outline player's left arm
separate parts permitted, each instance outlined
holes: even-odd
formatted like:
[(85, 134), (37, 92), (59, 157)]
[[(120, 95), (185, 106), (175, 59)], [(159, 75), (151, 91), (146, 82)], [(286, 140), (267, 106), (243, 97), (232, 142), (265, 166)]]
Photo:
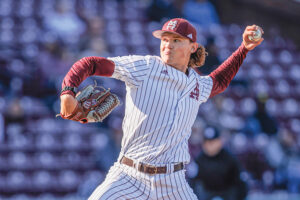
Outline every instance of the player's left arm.
[[(85, 57), (81, 59), (74, 63), (64, 78), (62, 85), (62, 89), (66, 86), (77, 88), (87, 77), (96, 75), (97, 76), (102, 76), (111, 77), (114, 71), (115, 66), (113, 62), (105, 58), (101, 57), (97, 57), (93, 56), (94, 57)], [(79, 102), (75, 98), (75, 93), (70, 90), (66, 90), (61, 92), (60, 96), (61, 102), (61, 111), (60, 113), (64, 116), (70, 115), (75, 109)]]
[(213, 81), (213, 87), (211, 92), (210, 97), (212, 97), (224, 91), (229, 85), (231, 81), (234, 77), (238, 71), (245, 58), (248, 51), (252, 50), (257, 46), (261, 44), (261, 42), (265, 39), (261, 38), (261, 39), (257, 41), (253, 41), (248, 38), (251, 34), (252, 37), (254, 32), (255, 31), (259, 28), (263, 31), (261, 28), (255, 25), (251, 25), (253, 26), (247, 26), (243, 34), (243, 41), (239, 48), (228, 58), (215, 70), (209, 74)]

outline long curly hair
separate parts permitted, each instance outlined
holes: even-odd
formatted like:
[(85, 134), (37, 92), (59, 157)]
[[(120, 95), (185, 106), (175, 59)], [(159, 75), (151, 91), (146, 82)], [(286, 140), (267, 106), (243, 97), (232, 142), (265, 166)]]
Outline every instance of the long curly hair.
[(199, 45), (197, 49), (194, 53), (191, 54), (190, 59), (188, 65), (190, 67), (196, 68), (199, 67), (203, 66), (205, 62), (206, 57), (208, 54), (205, 49), (204, 46), (200, 45)]

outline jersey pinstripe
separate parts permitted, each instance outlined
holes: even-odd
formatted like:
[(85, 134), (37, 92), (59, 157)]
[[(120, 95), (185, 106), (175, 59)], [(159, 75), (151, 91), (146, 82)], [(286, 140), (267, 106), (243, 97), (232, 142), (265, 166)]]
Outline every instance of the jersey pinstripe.
[(124, 155), (132, 159), (142, 162), (156, 165), (170, 163), (181, 162), (188, 163), (190, 159), (188, 148), (188, 142), (191, 132), (191, 128), (196, 118), (199, 107), (202, 103), (206, 102), (209, 97), (213, 84), (211, 77), (207, 76), (201, 76), (191, 68), (188, 69), (188, 76), (184, 73), (170, 66), (167, 66), (158, 56), (124, 56), (120, 57), (107, 58), (115, 63), (115, 69), (112, 77), (125, 82), (127, 91), (126, 96), (125, 116), (122, 124), (123, 132), (122, 147), (119, 159)]

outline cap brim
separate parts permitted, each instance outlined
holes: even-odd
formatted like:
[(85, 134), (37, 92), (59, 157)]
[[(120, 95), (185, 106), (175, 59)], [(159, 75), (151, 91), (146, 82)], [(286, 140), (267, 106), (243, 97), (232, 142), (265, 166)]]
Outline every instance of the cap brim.
[(174, 32), (170, 31), (156, 30), (157, 31), (153, 31), (152, 34), (153, 36), (159, 39), (161, 39), (161, 38), (164, 33), (168, 33), (177, 35), (184, 38), (191, 39), (184, 36), (181, 35), (181, 34)]

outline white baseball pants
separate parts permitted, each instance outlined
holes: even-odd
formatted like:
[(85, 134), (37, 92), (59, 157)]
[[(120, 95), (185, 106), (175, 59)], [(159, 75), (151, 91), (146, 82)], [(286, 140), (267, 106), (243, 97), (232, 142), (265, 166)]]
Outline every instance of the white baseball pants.
[(116, 162), (110, 169), (106, 177), (104, 182), (97, 187), (89, 198), (88, 200), (197, 200), (197, 198), (193, 191), (188, 184), (185, 178), (185, 170), (181, 170), (176, 172), (172, 172), (164, 174), (159, 174), (151, 175), (140, 172), (135, 169), (135, 168)]

